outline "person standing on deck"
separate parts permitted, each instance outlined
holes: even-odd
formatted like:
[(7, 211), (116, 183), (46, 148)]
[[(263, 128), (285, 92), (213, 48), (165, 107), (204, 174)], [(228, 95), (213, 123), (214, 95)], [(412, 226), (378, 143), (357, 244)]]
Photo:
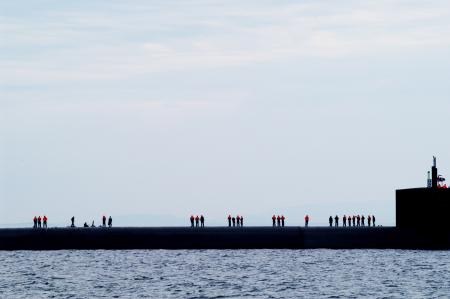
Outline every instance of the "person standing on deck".
[(274, 214), (272, 217), (273, 227), (275, 227), (276, 216)]
[(361, 217), (361, 225), (364, 226), (365, 226), (365, 217), (363, 214)]
[(354, 226), (356, 226), (356, 217), (353, 215), (352, 219), (353, 225)]
[(281, 222), (281, 218), (278, 214), (277, 219), (277, 226), (280, 227)]
[(196, 223), (196, 227), (199, 227), (199, 217), (200, 216), (196, 215), (195, 222)]
[(339, 225), (339, 218), (336, 214), (335, 219), (335, 226), (338, 227)]
[(370, 228), (371, 224), (371, 217), (369, 214), (367, 218), (368, 220), (368, 225)]
[(44, 215), (43, 218), (43, 227), (46, 228), (47, 228), (47, 222), (48, 218)]
[(191, 227), (194, 227), (194, 217), (192, 214), (190, 218)]
[(236, 220), (237, 227), (241, 226), (240, 225), (240, 217), (241, 216), (237, 215)]
[(33, 228), (37, 228), (37, 218), (38, 217), (34, 216), (33, 221)]
[(103, 227), (106, 227), (106, 217), (107, 216), (103, 215), (102, 220)]
[(236, 223), (236, 219), (237, 218), (233, 217), (232, 218), (233, 227), (235, 227)]
[(242, 215), (240, 217), (240, 221), (241, 227), (243, 227), (243, 223), (244, 219)]
[(282, 227), (286, 226), (285, 225), (285, 218), (283, 214), (281, 217)]
[(376, 216), (372, 215), (372, 219), (373, 227), (377, 226), (375, 224), (375, 217)]
[(205, 220), (203, 215), (202, 214), (200, 218), (201, 226), (202, 227), (204, 227), (204, 222)]
[(74, 223), (75, 219), (74, 215), (71, 219), (71, 227), (75, 227)]
[(360, 215), (358, 215), (357, 218), (357, 225), (359, 228), (360, 224), (360, 218), (361, 220)]
[(332, 227), (333, 221), (333, 219), (331, 215), (329, 218), (329, 226)]
[(305, 227), (308, 227), (309, 221), (309, 217), (307, 214), (305, 217)]
[(112, 218), (113, 217), (109, 216), (108, 221), (108, 227), (112, 227)]
[(231, 227), (231, 218), (232, 218), (230, 214), (228, 217), (228, 226)]

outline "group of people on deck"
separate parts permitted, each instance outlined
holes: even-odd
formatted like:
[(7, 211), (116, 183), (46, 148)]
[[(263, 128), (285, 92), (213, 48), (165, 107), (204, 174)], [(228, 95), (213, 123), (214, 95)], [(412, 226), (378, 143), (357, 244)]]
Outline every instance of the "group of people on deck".
[(236, 217), (229, 215), (228, 216), (228, 226), (231, 227), (231, 226), (235, 227), (235, 226), (239, 227), (243, 227), (244, 223), (244, 219), (242, 215), (241, 216), (237, 215)]
[(277, 216), (273, 215), (272, 218), (272, 226), (274, 227), (276, 226), (280, 227), (280, 226), (284, 227), (285, 225), (285, 219), (286, 219), (284, 215), (279, 215)]
[(38, 217), (34, 216), (33, 221), (33, 228), (47, 228), (47, 224), (48, 218), (44, 215), (43, 217), (39, 216)]
[(198, 226), (204, 227), (205, 219), (203, 215), (200, 215), (200, 217), (197, 215), (194, 217), (192, 214), (190, 218), (191, 227), (194, 227), (194, 220), (195, 222), (195, 227), (200, 227)]
[[(350, 216), (348, 216), (344, 215), (342, 219), (343, 221), (343, 225), (344, 227), (349, 226), (355, 226), (359, 227), (361, 226), (365, 226), (365, 222), (366, 218), (364, 215), (360, 216), (361, 215), (354, 216), (356, 215)], [(369, 227), (371, 226), (375, 227), (376, 225), (376, 219), (374, 215), (368, 215), (367, 218), (367, 223)], [(339, 217), (336, 215), (334, 218), (334, 226), (337, 227), (339, 226)], [(331, 215), (329, 218), (329, 226), (332, 227), (333, 225), (333, 218)]]

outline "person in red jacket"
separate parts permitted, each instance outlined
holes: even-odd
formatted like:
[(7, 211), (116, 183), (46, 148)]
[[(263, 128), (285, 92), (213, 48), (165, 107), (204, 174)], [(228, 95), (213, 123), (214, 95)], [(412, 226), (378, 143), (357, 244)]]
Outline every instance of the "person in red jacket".
[(309, 221), (309, 217), (307, 214), (305, 217), (305, 227), (308, 227)]
[(42, 219), (41, 216), (38, 216), (38, 228), (41, 228)]
[(191, 225), (191, 227), (194, 227), (194, 217), (195, 216), (191, 215), (190, 219)]
[(195, 219), (196, 225), (196, 227), (199, 227), (199, 216), (197, 215)]
[(283, 226), (284, 228), (285, 222), (285, 218), (283, 214), (281, 217), (282, 228)]
[(47, 228), (47, 222), (48, 218), (44, 215), (43, 218), (43, 227), (46, 228)]
[(38, 217), (34, 216), (33, 221), (33, 228), (37, 228), (37, 218)]
[(272, 217), (273, 225), (274, 228), (275, 226), (276, 217), (274, 214)]
[(279, 227), (280, 226), (280, 222), (281, 218), (278, 214), (277, 219), (277, 226)]

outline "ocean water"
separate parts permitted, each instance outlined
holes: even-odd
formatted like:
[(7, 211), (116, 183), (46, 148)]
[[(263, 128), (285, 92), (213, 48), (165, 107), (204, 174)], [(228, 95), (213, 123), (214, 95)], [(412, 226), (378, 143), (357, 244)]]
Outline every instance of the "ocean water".
[(30, 252), (26, 251), (0, 252), (0, 298), (7, 298), (341, 298), (450, 298), (450, 251), (357, 250), (224, 250), (170, 251), (166, 250), (94, 251), (67, 251)]

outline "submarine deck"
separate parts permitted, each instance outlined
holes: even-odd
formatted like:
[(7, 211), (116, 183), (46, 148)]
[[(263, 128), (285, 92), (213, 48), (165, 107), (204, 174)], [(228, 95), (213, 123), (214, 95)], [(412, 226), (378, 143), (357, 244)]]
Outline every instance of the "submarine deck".
[(16, 228), (0, 229), (0, 250), (33, 250), (94, 249), (240, 249), (311, 249), (316, 248), (349, 249), (450, 249), (450, 232), (446, 230), (407, 230), (394, 227), (261, 227), (206, 227), (202, 228), (180, 227), (116, 227), (110, 228), (98, 227), (96, 228), (50, 228), (46, 229)]

